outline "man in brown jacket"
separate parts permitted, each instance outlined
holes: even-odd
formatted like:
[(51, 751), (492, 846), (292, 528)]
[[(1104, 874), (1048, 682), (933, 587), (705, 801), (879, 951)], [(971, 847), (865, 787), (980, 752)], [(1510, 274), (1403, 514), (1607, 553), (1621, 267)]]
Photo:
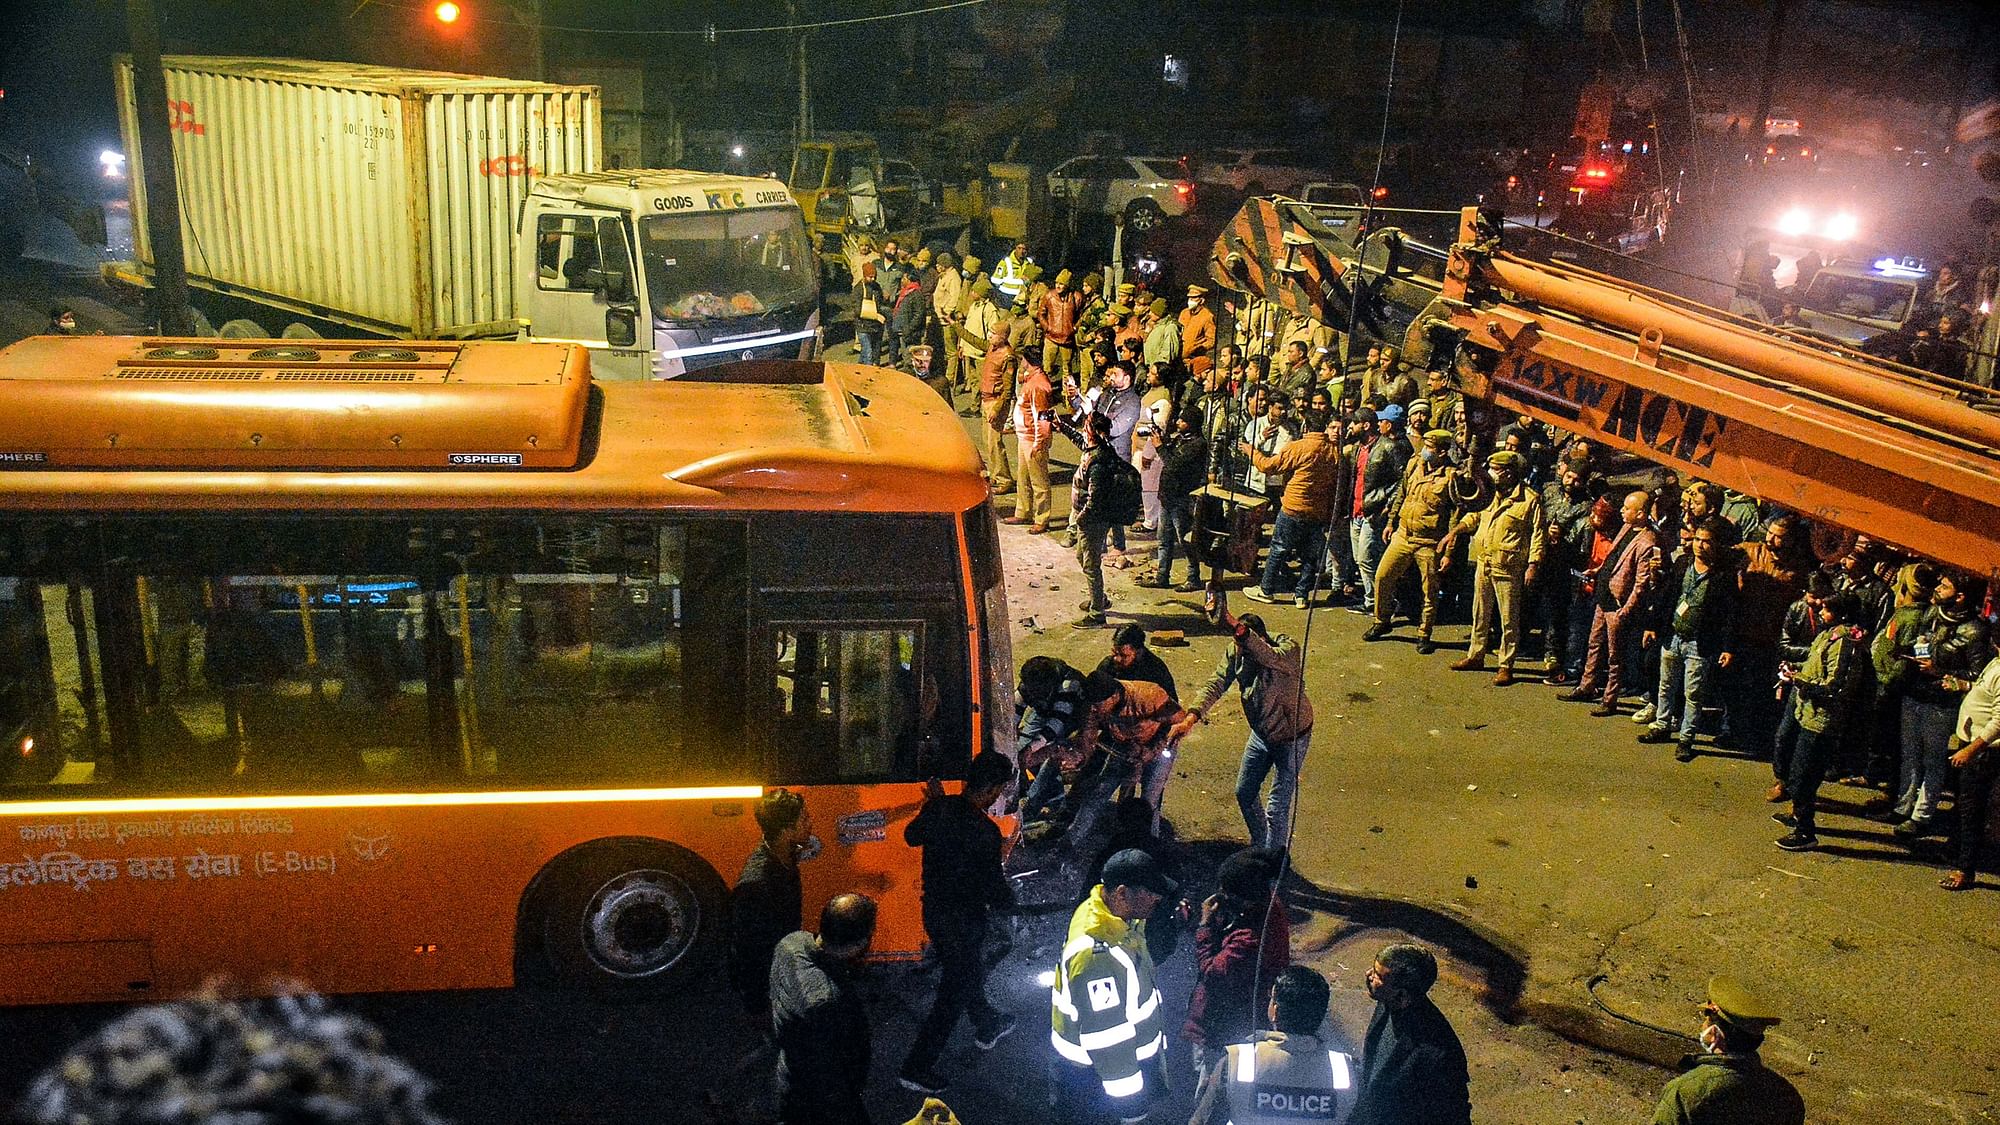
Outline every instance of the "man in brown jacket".
[(1266, 564), (1259, 584), (1245, 589), (1245, 597), (1268, 604), (1278, 602), (1273, 590), (1282, 577), (1286, 561), (1296, 558), (1300, 565), (1294, 601), (1297, 606), (1307, 606), (1318, 575), (1338, 477), (1337, 422), (1329, 421), (1327, 431), (1313, 431), (1287, 444), (1275, 454), (1265, 454), (1247, 442), (1238, 443), (1243, 455), (1263, 474), (1287, 474)]
[(1065, 381), (1079, 375), (1076, 337), (1079, 319), (1084, 303), (1084, 295), (1072, 287), (1072, 271), (1063, 268), (1055, 275), (1053, 286), (1044, 294), (1036, 311), (1043, 332), (1042, 363), (1052, 385), (1060, 388)]
[(1643, 628), (1639, 606), (1648, 590), (1660, 554), (1657, 539), (1650, 522), (1651, 495), (1643, 489), (1628, 492), (1621, 510), (1624, 526), (1605, 561), (1594, 574), (1596, 604), (1585, 666), (1577, 687), (1557, 697), (1568, 702), (1599, 701), (1591, 715), (1601, 717), (1617, 714), (1619, 700), (1636, 670), (1628, 667), (1633, 630)]
[(1455, 439), (1449, 430), (1433, 429), (1424, 434), (1422, 455), (1411, 459), (1396, 493), (1389, 500), (1389, 510), (1393, 512), (1392, 537), (1378, 565), (1376, 579), (1375, 624), (1364, 633), (1364, 640), (1376, 641), (1389, 635), (1398, 586), (1412, 566), (1418, 567), (1422, 588), (1419, 652), (1426, 655), (1436, 650), (1432, 637), (1438, 591), (1438, 546), (1449, 527), (1454, 506), (1451, 487), (1455, 470), (1447, 457)]
[(1472, 631), (1466, 657), (1451, 666), (1455, 671), (1483, 670), (1493, 631), (1498, 629), (1498, 670), (1493, 681), (1497, 687), (1511, 684), (1527, 589), (1533, 584), (1544, 553), (1544, 517), (1539, 493), (1524, 483), (1525, 457), (1513, 450), (1497, 450), (1486, 458), (1494, 487), (1486, 508), (1463, 516), (1440, 548), (1440, 571), (1448, 568), (1453, 542), (1460, 534), (1472, 534), (1470, 556), (1475, 565)]
[(1008, 331), (1005, 322), (991, 325), (980, 364), (978, 385), (981, 415), (986, 435), (986, 469), (992, 493), (997, 497), (1015, 490), (1014, 454), (1010, 411), (1015, 393), (1016, 371), (1015, 353), (1008, 343)]

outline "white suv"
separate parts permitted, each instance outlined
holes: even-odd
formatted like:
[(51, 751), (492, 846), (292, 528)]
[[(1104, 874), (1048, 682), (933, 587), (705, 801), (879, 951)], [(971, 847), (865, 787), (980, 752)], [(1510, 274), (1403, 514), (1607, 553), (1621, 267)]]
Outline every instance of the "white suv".
[(1220, 148), (1205, 153), (1200, 161), (1199, 179), (1202, 183), (1224, 186), (1247, 197), (1274, 194), (1295, 195), (1305, 183), (1332, 179), (1322, 164), (1298, 149), (1274, 148)]
[(1135, 231), (1149, 232), (1161, 226), (1166, 218), (1184, 215), (1194, 206), (1194, 186), (1180, 158), (1151, 156), (1079, 156), (1063, 162), (1047, 175), (1048, 195), (1077, 210), (1123, 216)]

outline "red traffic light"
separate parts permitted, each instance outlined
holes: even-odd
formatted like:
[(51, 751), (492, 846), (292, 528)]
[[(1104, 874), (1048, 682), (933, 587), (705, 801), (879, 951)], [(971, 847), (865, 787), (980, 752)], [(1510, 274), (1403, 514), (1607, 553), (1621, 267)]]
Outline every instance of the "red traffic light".
[(434, 17), (442, 24), (452, 24), (459, 20), (462, 13), (459, 5), (451, 0), (440, 0), (433, 10)]

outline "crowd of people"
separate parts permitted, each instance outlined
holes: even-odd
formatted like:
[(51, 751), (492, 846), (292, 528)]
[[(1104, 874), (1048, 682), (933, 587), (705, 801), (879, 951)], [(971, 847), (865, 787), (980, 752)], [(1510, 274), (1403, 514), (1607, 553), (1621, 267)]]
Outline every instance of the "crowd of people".
[[(1838, 541), (1803, 517), (1702, 480), (1616, 457), (1583, 437), (1560, 434), (1530, 417), (1496, 420), (1457, 391), (1451, 355), (1430, 353), (1420, 335), (1374, 344), (1262, 302), (1212, 301), (1203, 285), (1188, 286), (1180, 311), (1139, 288), (1059, 273), (1046, 285), (1026, 246), (1016, 244), (988, 278), (967, 259), (957, 357), (938, 384), (978, 403), (993, 494), (1015, 505), (1005, 520), (1038, 535), (1056, 528), (1048, 469), (1054, 434), (1070, 434), (1079, 449), (1066, 525), (1085, 581), (1079, 629), (1109, 625), (1106, 565), (1139, 565), (1138, 586), (1221, 593), (1224, 568), (1251, 575), (1240, 596), (1271, 605), (1341, 604), (1374, 618), (1363, 637), (1378, 642), (1412, 619), (1420, 654), (1434, 651), (1440, 614), (1471, 619), (1470, 642), (1453, 670), (1489, 671), (1500, 688), (1534, 673), (1598, 717), (1629, 713), (1643, 742), (1670, 743), (1682, 763), (1716, 749), (1771, 761), (1784, 849), (1817, 848), (1819, 813), (1865, 811), (1907, 843), (1956, 831), (1950, 889), (1971, 886), (1981, 862), (1993, 762), (1993, 607), (1984, 581), (1853, 536)], [(1270, 804), (1289, 801), (1285, 746), (1301, 733), (1281, 724), (1256, 756), (1281, 776)], [(1865, 805), (1821, 805), (1826, 780), (1878, 791)]]

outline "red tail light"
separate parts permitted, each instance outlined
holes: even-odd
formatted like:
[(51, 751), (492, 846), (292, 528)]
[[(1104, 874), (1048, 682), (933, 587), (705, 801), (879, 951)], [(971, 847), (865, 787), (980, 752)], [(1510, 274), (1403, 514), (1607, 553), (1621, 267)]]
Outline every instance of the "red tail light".
[(1175, 186), (1175, 190), (1176, 194), (1184, 198), (1191, 196), (1193, 191), (1193, 185), (1188, 182), (1178, 182)]
[(1388, 198), (1389, 190), (1386, 186), (1375, 186), (1372, 191), (1372, 198), (1379, 200)]

